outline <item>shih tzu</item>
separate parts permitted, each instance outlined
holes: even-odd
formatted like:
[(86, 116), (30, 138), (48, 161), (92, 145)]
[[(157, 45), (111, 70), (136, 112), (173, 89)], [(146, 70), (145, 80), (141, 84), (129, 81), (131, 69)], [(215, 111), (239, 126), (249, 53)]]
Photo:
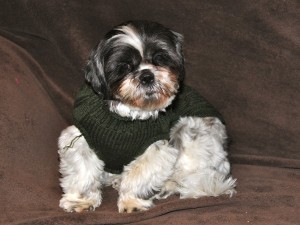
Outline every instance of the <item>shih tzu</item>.
[(230, 176), (230, 166), (225, 149), (226, 131), (221, 116), (204, 98), (189, 87), (183, 84), (185, 73), (184, 60), (182, 51), (183, 37), (179, 34), (157, 23), (144, 21), (130, 21), (114, 28), (106, 34), (104, 38), (92, 52), (85, 70), (86, 83), (82, 88), (76, 98), (74, 108), (74, 125), (67, 128), (63, 131), (59, 139), (60, 172), (62, 176), (60, 180), (63, 193), (60, 203), (60, 207), (69, 212), (76, 211), (93, 210), (101, 204), (102, 199), (101, 186), (112, 185), (119, 192), (118, 205), (119, 212), (129, 212), (146, 210), (153, 206), (153, 200), (167, 197), (173, 194), (177, 194), (182, 198), (198, 198), (204, 196), (218, 196), (224, 194), (232, 195), (235, 191), (236, 180)]

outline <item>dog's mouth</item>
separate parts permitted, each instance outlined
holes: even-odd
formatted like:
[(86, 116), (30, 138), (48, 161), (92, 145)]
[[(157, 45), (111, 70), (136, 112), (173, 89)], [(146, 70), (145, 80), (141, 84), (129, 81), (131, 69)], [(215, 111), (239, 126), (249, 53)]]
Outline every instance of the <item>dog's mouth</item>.
[(156, 92), (152, 91), (146, 92), (146, 96), (145, 94), (146, 97), (150, 97), (154, 95)]
[(176, 94), (178, 90), (179, 86), (177, 78), (177, 75), (166, 69), (161, 69), (160, 71), (156, 71), (152, 72), (147, 70), (144, 72), (143, 76), (140, 75), (136, 76), (134, 75), (128, 76), (124, 79), (122, 81), (116, 90), (116, 98), (121, 102), (134, 108), (150, 111), (164, 109), (172, 100)]
[(134, 108), (136, 108), (149, 111), (158, 110), (165, 108), (166, 105), (168, 105), (169, 99), (173, 98), (173, 96), (177, 93), (172, 93), (167, 91), (157, 90), (142, 90), (144, 91), (135, 90), (135, 95), (128, 97), (123, 96), (123, 98), (120, 96), (119, 100), (123, 103), (130, 106)]
[(145, 97), (150, 97), (156, 95), (154, 94), (159, 94), (158, 90), (154, 86), (150, 86), (152, 87), (148, 87), (144, 92), (145, 92)]

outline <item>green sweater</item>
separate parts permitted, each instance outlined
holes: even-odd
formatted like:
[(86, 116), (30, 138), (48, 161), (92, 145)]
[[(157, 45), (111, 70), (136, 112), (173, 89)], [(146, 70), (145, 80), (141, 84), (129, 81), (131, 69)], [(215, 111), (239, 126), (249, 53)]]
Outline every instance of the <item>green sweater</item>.
[(90, 86), (84, 85), (77, 96), (75, 102), (73, 114), (75, 126), (80, 130), (91, 148), (95, 151), (99, 158), (105, 162), (105, 171), (113, 173), (121, 173), (124, 165), (128, 164), (141, 154), (153, 143), (159, 140), (168, 140), (170, 135), (170, 130), (176, 123), (180, 117), (189, 116), (206, 117), (211, 116), (218, 117), (222, 120), (220, 115), (203, 97), (187, 86), (183, 86), (173, 102), (166, 110), (166, 112), (160, 112), (156, 119), (152, 118), (145, 120), (132, 120), (126, 117), (122, 117), (110, 111), (107, 103), (102, 96), (95, 93)]

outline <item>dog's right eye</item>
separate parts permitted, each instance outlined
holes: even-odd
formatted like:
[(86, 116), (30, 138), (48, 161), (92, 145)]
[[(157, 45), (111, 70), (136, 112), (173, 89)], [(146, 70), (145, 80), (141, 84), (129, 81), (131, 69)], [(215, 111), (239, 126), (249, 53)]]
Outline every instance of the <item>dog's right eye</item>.
[(131, 72), (132, 68), (132, 66), (130, 64), (126, 63), (122, 63), (118, 65), (118, 72), (123, 74)]

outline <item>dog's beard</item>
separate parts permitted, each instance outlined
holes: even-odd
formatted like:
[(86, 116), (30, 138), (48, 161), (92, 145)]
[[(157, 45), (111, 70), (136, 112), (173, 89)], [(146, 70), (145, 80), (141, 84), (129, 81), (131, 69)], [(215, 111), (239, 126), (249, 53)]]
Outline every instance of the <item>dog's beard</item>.
[(139, 78), (139, 75), (132, 74), (128, 74), (120, 83), (116, 88), (114, 92), (115, 98), (122, 103), (134, 109), (142, 110), (147, 111), (164, 110), (168, 105), (170, 105), (176, 94), (179, 87), (177, 75), (173, 73), (168, 69), (163, 67), (154, 67), (150, 68), (154, 75), (154, 82), (150, 84), (146, 85), (142, 84)]

